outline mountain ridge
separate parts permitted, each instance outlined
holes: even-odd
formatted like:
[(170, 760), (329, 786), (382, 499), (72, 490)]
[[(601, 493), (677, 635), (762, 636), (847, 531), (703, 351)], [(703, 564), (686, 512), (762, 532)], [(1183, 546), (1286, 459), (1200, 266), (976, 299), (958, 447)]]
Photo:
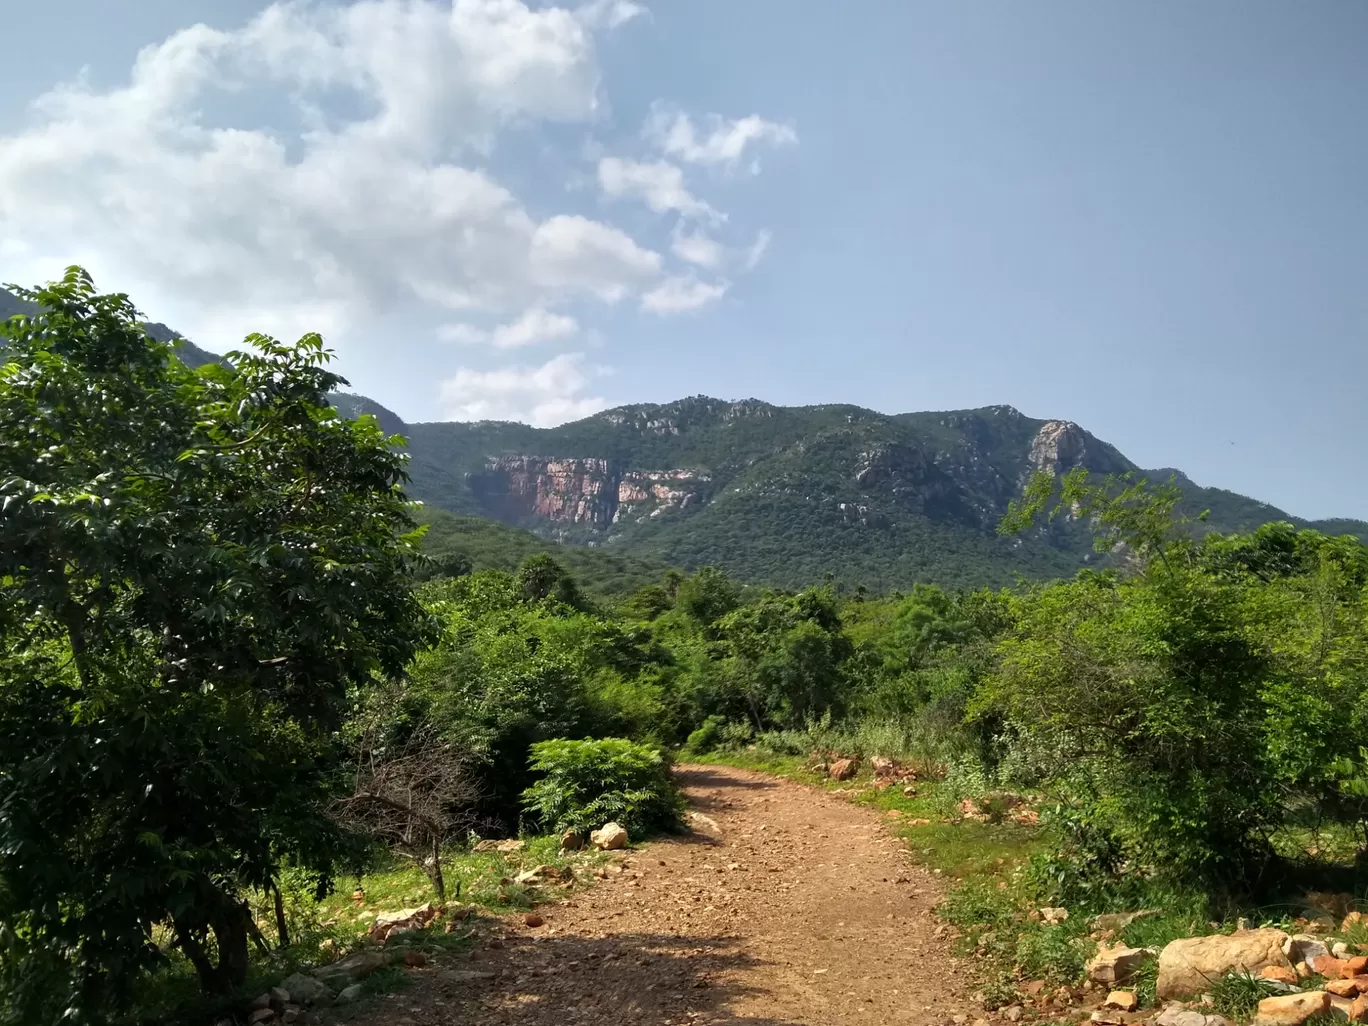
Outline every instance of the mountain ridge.
[[(1145, 470), (1073, 421), (1029, 418), (1010, 405), (887, 414), (846, 403), (783, 407), (753, 397), (734, 401), (696, 394), (666, 403), (627, 403), (551, 429), (509, 421), (413, 422), (359, 393), (337, 392), (329, 399), (344, 416), (374, 415), (384, 431), (408, 438), (410, 495), (439, 510), (531, 531), (548, 542), (609, 549), (639, 566), (715, 564), (745, 580), (793, 586), (825, 578), (883, 589), (929, 580), (953, 586), (1004, 585), (1015, 579), (1066, 576), (1098, 560), (1084, 526), (1059, 520), (1016, 538), (999, 538), (995, 526), (1032, 472), (1045, 468), (1059, 474), (1079, 466), (1094, 474), (1136, 473), (1158, 482), (1172, 477), (1184, 493), (1184, 512), (1211, 511), (1203, 530), (1242, 531), (1273, 521), (1368, 538), (1368, 523), (1348, 518), (1307, 520), (1229, 490), (1201, 487), (1177, 469)], [(219, 359), (160, 323), (148, 323), (149, 334), (175, 343), (192, 367)], [(0, 289), (0, 318), (28, 307)], [(450, 530), (442, 543), (446, 550), (460, 547)]]

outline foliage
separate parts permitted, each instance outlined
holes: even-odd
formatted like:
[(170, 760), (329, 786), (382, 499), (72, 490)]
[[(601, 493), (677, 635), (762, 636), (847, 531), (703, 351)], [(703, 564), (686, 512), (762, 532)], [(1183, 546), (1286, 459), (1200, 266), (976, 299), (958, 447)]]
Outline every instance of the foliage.
[(679, 826), (684, 802), (670, 775), (668, 762), (659, 750), (618, 738), (576, 741), (558, 738), (533, 745), (531, 769), (543, 776), (523, 794), (524, 805), (540, 825), (553, 832), (568, 830), (586, 833), (611, 821), (622, 825), (633, 838)]
[(73, 267), (62, 281), (23, 295), (38, 311), (0, 324), (6, 347), (0, 377), (0, 626), (6, 637), (0, 680), (0, 988), (9, 1018), (26, 1022), (102, 1020), (167, 953), (151, 940), (163, 923), (208, 990), (226, 991), (245, 979), (252, 923), (245, 897), (274, 888), (286, 864), (308, 871), (321, 894), (357, 850), (326, 812), (350, 698), (376, 675), (400, 675), (424, 638), (428, 619), (410, 590), (419, 541), (407, 517), (402, 459), (370, 418), (341, 421), (323, 399), (341, 379), (322, 368), (329, 356), (316, 335), (287, 346), (260, 335), (247, 339), (254, 350), (192, 372), (140, 326), (125, 296), (99, 295), (85, 272)]

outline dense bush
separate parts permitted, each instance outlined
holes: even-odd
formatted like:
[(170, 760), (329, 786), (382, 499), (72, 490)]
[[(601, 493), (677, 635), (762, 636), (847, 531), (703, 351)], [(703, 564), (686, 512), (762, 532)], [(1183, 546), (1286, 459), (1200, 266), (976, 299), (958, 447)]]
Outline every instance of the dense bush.
[(619, 738), (580, 741), (559, 739), (541, 742), (533, 746), (531, 769), (542, 777), (523, 793), (524, 807), (542, 830), (587, 832), (616, 821), (634, 838), (679, 826), (683, 809), (682, 797), (670, 775), (669, 763), (660, 750)]

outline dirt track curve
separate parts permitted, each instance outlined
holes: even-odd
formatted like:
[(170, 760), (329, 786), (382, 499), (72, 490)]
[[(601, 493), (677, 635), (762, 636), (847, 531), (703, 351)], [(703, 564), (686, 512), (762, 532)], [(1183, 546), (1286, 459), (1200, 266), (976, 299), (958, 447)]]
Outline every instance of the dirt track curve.
[[(915, 1024), (946, 1023), (967, 1009), (971, 974), (933, 934), (938, 882), (928, 871), (911, 866), (874, 811), (800, 785), (725, 767), (684, 766), (678, 772), (694, 811), (695, 833), (649, 843), (618, 862), (623, 869), (563, 903), (540, 907), (544, 925), (530, 929), (518, 918), (507, 921), (500, 948), (482, 948), (466, 959), (416, 972), (414, 986), (383, 1000), (353, 1022), (370, 1026), (409, 1024), (560, 1026), (570, 1023), (619, 1023), (632, 1026)], [(469, 979), (470, 969), (495, 974), (490, 979)]]

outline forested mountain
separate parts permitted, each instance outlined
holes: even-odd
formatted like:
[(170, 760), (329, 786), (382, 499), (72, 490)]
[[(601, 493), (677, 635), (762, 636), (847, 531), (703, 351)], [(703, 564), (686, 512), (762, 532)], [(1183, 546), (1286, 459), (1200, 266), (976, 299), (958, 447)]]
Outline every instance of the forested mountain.
[[(1035, 578), (1068, 575), (1097, 558), (1087, 531), (1062, 521), (1023, 538), (999, 538), (995, 526), (1032, 471), (1082, 468), (1100, 474), (1136, 471), (1158, 482), (1175, 477), (1191, 514), (1211, 510), (1203, 530), (1238, 531), (1281, 519), (1335, 533), (1368, 533), (1368, 524), (1343, 520), (1309, 524), (1269, 505), (1224, 490), (1201, 488), (1177, 471), (1140, 469), (1117, 450), (1071, 422), (1028, 418), (1009, 406), (947, 412), (886, 415), (846, 404), (785, 408), (752, 399), (737, 402), (695, 396), (668, 404), (624, 406), (550, 430), (497, 422), (403, 424), (396, 415), (373, 405), (370, 410), (410, 438), (412, 493), (441, 508), (498, 520), (567, 542), (594, 545), (687, 567), (715, 563), (742, 579), (797, 586), (830, 574), (850, 586), (905, 587), (918, 580), (956, 585), (1007, 584), (1019, 574)], [(348, 398), (350, 409), (370, 401)]]
[[(927, 580), (957, 586), (1010, 583), (1018, 575), (1034, 578), (1066, 576), (1099, 558), (1083, 526), (1059, 522), (1020, 538), (998, 537), (996, 524), (1033, 470), (1083, 468), (1101, 474), (1136, 471), (1157, 482), (1173, 477), (1186, 495), (1186, 513), (1211, 512), (1202, 530), (1241, 531), (1279, 519), (1331, 533), (1368, 534), (1368, 524), (1348, 519), (1309, 522), (1235, 492), (1201, 487), (1174, 469), (1145, 470), (1071, 421), (1030, 419), (1011, 407), (888, 415), (850, 405), (780, 407), (755, 399), (729, 401), (699, 396), (670, 403), (625, 405), (551, 430), (504, 422), (406, 424), (396, 413), (361, 395), (336, 392), (332, 402), (347, 415), (373, 414), (387, 432), (409, 437), (411, 494), (440, 510), (524, 529), (550, 542), (612, 550), (613, 560), (571, 558), (593, 581), (603, 567), (609, 593), (664, 566), (718, 565), (740, 579), (798, 587), (830, 574), (845, 584), (885, 590)], [(480, 565), (501, 566), (529, 549), (529, 534), (483, 530), (473, 521), (436, 518), (431, 546), (445, 557), (464, 551)], [(182, 356), (193, 366), (218, 358), (182, 339)], [(0, 291), (0, 317), (20, 311), (24, 304)], [(162, 341), (179, 337), (165, 325), (146, 325)]]

